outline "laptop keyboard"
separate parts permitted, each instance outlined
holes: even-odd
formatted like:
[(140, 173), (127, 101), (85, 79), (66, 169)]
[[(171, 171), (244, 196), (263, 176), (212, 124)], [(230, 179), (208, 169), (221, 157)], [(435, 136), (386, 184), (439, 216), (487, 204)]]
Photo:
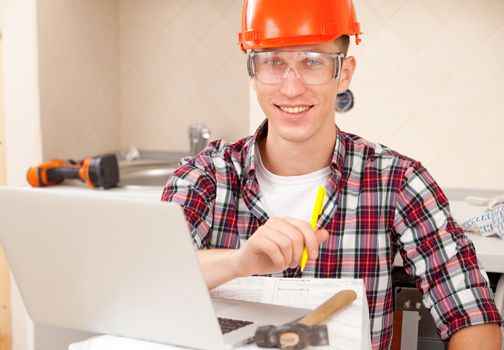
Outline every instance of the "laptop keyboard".
[(248, 321), (231, 319), (227, 318), (220, 318), (219, 316), (218, 320), (222, 333), (225, 334), (253, 323), (253, 322)]

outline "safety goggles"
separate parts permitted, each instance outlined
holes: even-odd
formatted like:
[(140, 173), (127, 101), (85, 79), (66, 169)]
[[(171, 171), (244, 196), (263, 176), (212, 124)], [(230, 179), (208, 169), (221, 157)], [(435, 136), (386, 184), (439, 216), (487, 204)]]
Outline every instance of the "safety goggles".
[(248, 59), (247, 64), (249, 76), (264, 84), (279, 84), (285, 81), (289, 72), (293, 70), (299, 80), (305, 84), (312, 85), (319, 85), (324, 84), (339, 78), (342, 64), (344, 57), (344, 53), (328, 53), (301, 51), (260, 51), (248, 53)]

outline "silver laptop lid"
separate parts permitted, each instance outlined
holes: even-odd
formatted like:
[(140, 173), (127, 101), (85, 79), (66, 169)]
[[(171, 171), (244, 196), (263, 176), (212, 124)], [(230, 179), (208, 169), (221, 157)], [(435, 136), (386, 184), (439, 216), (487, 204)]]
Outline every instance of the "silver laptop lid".
[(101, 333), (105, 333), (211, 350), (224, 348), (224, 343), (195, 254), (182, 210), (174, 204), (117, 196), (110, 196), (71, 191), (66, 192), (43, 189), (17, 188), (0, 188), (0, 239), (29, 314), (36, 323)]

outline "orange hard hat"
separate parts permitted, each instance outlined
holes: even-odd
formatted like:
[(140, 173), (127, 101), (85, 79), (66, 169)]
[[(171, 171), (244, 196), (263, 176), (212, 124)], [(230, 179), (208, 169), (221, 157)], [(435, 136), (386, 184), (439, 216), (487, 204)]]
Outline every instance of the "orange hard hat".
[(238, 35), (240, 45), (243, 50), (308, 44), (331, 41), (343, 35), (355, 35), (357, 45), (360, 41), (360, 25), (357, 21), (352, 0), (244, 0), (242, 19), (242, 30)]

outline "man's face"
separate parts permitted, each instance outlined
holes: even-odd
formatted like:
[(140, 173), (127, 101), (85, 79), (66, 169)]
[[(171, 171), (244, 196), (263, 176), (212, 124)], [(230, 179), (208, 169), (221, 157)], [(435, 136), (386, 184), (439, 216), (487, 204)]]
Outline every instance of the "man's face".
[[(293, 70), (289, 71), (285, 80), (277, 84), (264, 84), (256, 79), (252, 79), (252, 85), (256, 92), (259, 103), (268, 119), (269, 125), (269, 133), (273, 137), (280, 138), (286, 141), (300, 143), (322, 135), (328, 132), (327, 127), (332, 133), (334, 129), (334, 118), (336, 97), (337, 93), (345, 91), (348, 87), (355, 65), (353, 57), (345, 58), (339, 78), (320, 85), (308, 85), (301, 82)], [(336, 42), (329, 42), (320, 44), (289, 47), (276, 49), (276, 51), (309, 51), (329, 53), (337, 53), (343, 51)]]

